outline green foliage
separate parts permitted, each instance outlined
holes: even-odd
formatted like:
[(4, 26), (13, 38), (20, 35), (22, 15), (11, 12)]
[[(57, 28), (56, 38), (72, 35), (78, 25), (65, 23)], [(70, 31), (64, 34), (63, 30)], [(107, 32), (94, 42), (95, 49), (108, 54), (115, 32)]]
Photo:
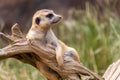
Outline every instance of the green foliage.
[[(99, 18), (97, 14), (98, 14), (97, 11), (89, 11), (89, 9), (86, 9), (86, 11), (81, 12), (74, 10), (73, 9), (74, 16), (69, 16), (71, 17), (67, 19), (69, 20), (62, 21), (64, 22), (58, 27), (55, 27), (54, 31), (59, 39), (61, 40), (68, 45), (76, 49), (78, 52), (80, 56), (81, 62), (86, 66), (92, 70), (96, 71), (94, 72), (100, 72), (98, 73), (103, 74), (106, 68), (114, 61), (120, 58), (120, 21), (117, 17), (111, 16), (112, 15), (108, 12), (103, 15), (99, 15)], [(6, 59), (8, 60), (1, 61), (0, 64), (0, 80), (45, 80), (45, 79), (36, 69), (29, 65), (25, 64), (22, 63), (14, 59)]]
[(0, 80), (46, 80), (45, 77), (44, 78), (40, 72), (39, 74), (39, 71), (31, 66), (27, 64), (24, 64), (19, 61), (15, 59), (6, 59), (8, 60), (4, 60), (0, 62)]

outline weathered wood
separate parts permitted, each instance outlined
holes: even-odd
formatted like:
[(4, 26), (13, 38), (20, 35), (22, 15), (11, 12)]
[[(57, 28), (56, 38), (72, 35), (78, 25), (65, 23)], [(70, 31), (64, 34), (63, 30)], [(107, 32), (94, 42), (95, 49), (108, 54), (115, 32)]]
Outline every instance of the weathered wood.
[(120, 60), (119, 60), (115, 62), (110, 65), (107, 69), (103, 76), (105, 80), (120, 80)]
[(96, 80), (104, 80), (97, 74), (96, 74), (85, 67), (81, 64), (77, 62), (71, 57), (67, 55), (64, 55), (63, 60), (64, 58), (64, 65), (61, 67), (59, 67), (56, 61), (55, 54), (55, 50), (50, 48), (46, 46), (46, 44), (41, 42), (38, 40), (26, 40), (26, 39), (18, 27), (18, 24), (15, 24), (12, 28), (12, 35), (6, 35), (3, 33), (1, 34), (4, 38), (7, 41), (12, 43), (1, 49), (0, 50), (0, 59), (3, 59), (11, 57), (15, 58), (23, 62), (30, 64), (38, 69), (44, 76), (50, 80), (87, 80), (91, 79)]

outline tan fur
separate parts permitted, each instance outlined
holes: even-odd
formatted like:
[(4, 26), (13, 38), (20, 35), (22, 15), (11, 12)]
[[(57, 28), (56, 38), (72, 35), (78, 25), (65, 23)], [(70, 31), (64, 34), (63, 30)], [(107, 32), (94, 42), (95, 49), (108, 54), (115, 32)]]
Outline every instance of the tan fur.
[[(56, 14), (51, 10), (45, 9), (41, 10), (40, 10), (35, 13), (33, 17), (31, 29), (29, 31), (26, 37), (28, 39), (38, 39), (48, 42), (45, 44), (48, 44), (54, 47), (55, 47), (56, 53), (56, 59), (59, 66), (61, 66), (65, 63), (62, 62), (64, 62), (63, 60), (63, 56), (65, 52), (68, 52), (67, 54), (69, 54), (69, 50), (70, 51), (72, 51), (73, 56), (75, 60), (79, 61), (79, 56), (77, 52), (74, 48), (69, 47), (62, 42), (57, 39), (57, 37), (56, 37), (51, 29), (51, 26), (52, 28), (57, 23), (60, 22), (61, 18), (61, 16)], [(55, 16), (51, 19), (46, 18), (46, 14), (47, 16), (50, 12), (52, 14)], [(37, 17), (41, 18), (41, 22), (38, 24), (35, 23), (35, 21), (36, 17)], [(49, 21), (54, 21), (52, 22), (56, 21), (56, 23), (55, 22), (54, 24)]]
[[(77, 52), (74, 48), (70, 47), (69, 47), (63, 43), (63, 42), (59, 40), (59, 44), (60, 44), (64, 51), (64, 52), (68, 51), (66, 52), (72, 51), (72, 52), (74, 56), (73, 58), (75, 58), (73, 59), (77, 61), (80, 62), (80, 58)], [(64, 55), (64, 53), (61, 54)], [(65, 53), (68, 54), (70, 53)]]

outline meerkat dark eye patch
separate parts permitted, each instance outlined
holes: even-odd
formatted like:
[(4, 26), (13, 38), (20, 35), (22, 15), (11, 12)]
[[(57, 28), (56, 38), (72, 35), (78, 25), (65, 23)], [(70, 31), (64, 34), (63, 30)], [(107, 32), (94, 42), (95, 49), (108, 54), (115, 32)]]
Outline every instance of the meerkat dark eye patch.
[(38, 16), (35, 20), (35, 23), (38, 24), (39, 24), (41, 20)]
[(51, 12), (50, 14), (47, 14), (46, 17), (50, 19), (54, 16)]

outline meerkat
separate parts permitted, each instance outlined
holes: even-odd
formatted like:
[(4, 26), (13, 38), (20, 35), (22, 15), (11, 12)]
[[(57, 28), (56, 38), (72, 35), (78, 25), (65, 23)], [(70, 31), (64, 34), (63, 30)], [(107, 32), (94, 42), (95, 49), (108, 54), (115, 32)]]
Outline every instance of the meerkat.
[[(45, 9), (44, 9), (37, 11), (34, 15), (32, 21), (32, 25), (27, 35), (26, 34), (26, 38), (29, 40), (30, 39), (36, 39), (40, 40), (50, 47), (54, 49), (55, 49), (56, 53), (56, 59), (59, 66), (62, 66), (64, 61), (63, 59), (65, 55), (66, 56), (68, 57), (66, 58), (65, 56), (65, 60), (67, 59), (71, 59), (72, 58), (77, 61), (78, 62), (80, 62), (80, 60), (79, 56), (77, 52), (74, 48), (68, 46), (58, 39), (53, 32), (51, 28), (61, 21), (62, 17), (60, 15), (56, 14), (51, 10)], [(49, 80), (58, 80), (58, 76), (53, 73), (49, 72), (51, 71), (46, 71), (47, 68), (50, 68), (48, 66), (38, 62), (37, 64), (36, 62), (37, 66), (41, 66), (40, 69), (41, 72), (49, 78)], [(83, 69), (83, 73), (85, 72), (91, 75), (94, 75), (94, 73), (93, 73), (84, 67), (81, 69)], [(51, 76), (51, 78), (48, 77)], [(104, 79), (99, 79), (102, 80)], [(69, 58), (70, 56), (71, 58)]]
[(32, 24), (32, 25), (26, 37), (28, 39), (38, 39), (45, 42), (48, 46), (52, 47), (53, 46), (55, 47), (56, 55), (56, 59), (59, 66), (62, 66), (64, 61), (63, 60), (63, 56), (66, 51), (73, 51), (75, 60), (80, 61), (79, 59), (79, 55), (78, 54), (75, 50), (75, 49), (68, 47), (56, 37), (51, 28), (61, 21), (62, 17), (62, 16), (59, 15), (54, 13), (52, 10), (44, 9), (38, 11), (33, 15)]

